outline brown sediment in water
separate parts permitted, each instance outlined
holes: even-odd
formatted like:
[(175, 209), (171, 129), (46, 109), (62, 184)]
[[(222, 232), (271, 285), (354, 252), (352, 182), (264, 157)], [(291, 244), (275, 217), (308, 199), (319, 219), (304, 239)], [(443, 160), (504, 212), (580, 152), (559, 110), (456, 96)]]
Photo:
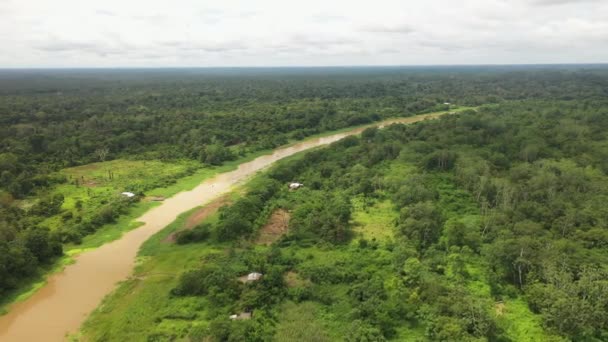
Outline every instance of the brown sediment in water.
[[(180, 213), (204, 204), (230, 191), (233, 186), (270, 165), (276, 161), (305, 150), (337, 141), (347, 136), (360, 133), (367, 127), (362, 127), (345, 132), (308, 140), (286, 147), (277, 149), (271, 154), (262, 156), (242, 164), (235, 170), (218, 175), (203, 182), (192, 190), (179, 193), (163, 202), (137, 219), (144, 225), (124, 234), (121, 238), (90, 251), (84, 252), (76, 258), (76, 262), (68, 266), (64, 270), (49, 277), (46, 285), (26, 300), (14, 304), (6, 315), (0, 317), (0, 341), (6, 342), (37, 341), (63, 341), (67, 334), (76, 332), (87, 316), (115, 286), (117, 282), (127, 279), (131, 275), (137, 253), (142, 243), (176, 219)], [(395, 123), (411, 123), (438, 117), (442, 114), (435, 113), (406, 118), (389, 120), (374, 125), (382, 127)]]

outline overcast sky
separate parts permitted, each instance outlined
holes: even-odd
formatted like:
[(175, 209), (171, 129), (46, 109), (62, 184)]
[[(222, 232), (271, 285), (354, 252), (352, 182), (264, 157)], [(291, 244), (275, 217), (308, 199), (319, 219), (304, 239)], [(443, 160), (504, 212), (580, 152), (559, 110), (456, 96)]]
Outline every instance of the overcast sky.
[(286, 0), (174, 0), (170, 1), (134, 0), (0, 0), (0, 67), (85, 67), (242, 66), (399, 65), (461, 64), (582, 63), (608, 62), (608, 0), (300, 0), (296, 1)]

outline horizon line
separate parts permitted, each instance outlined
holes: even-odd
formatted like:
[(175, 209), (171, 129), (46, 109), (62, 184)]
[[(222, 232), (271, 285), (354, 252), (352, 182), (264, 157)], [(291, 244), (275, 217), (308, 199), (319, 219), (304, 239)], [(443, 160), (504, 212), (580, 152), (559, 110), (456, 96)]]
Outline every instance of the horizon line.
[(473, 64), (398, 64), (376, 65), (355, 64), (349, 65), (296, 65), (254, 66), (256, 65), (248, 66), (85, 66), (63, 67), (50, 66), (40, 67), (0, 67), (0, 70), (92, 70), (115, 69), (290, 69), (288, 68), (299, 69), (330, 68), (413, 68), (436, 67), (493, 67), (526, 66), (599, 66), (608, 66), (608, 62), (570, 62), (566, 63), (495, 63)]

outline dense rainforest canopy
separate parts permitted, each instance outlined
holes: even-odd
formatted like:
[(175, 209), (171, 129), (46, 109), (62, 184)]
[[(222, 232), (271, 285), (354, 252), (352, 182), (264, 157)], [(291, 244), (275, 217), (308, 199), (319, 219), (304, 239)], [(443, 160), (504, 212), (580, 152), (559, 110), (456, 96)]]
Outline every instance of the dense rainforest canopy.
[[(92, 211), (83, 203), (70, 203), (54, 189), (62, 185), (81, 186), (79, 178), (66, 177), (63, 168), (121, 159), (187, 163), (172, 178), (319, 133), (387, 118), (450, 108), (445, 103), (479, 107), (435, 122), (365, 131), (361, 138), (351, 138), (274, 168), (257, 188), (222, 210), (219, 220), (178, 237), (178, 243), (236, 243), (245, 236), (253, 236), (272, 210), (282, 208), (291, 211), (289, 233), (267, 251), (246, 250), (221, 257), (208, 267), (186, 272), (171, 296), (205, 296), (214, 309), (206, 315), (209, 325), (191, 332), (192, 337), (212, 335), (220, 340), (263, 339), (289, 332), (276, 313), (305, 307), (334, 315), (351, 341), (372, 341), (397, 338), (405, 325), (433, 340), (509, 339), (509, 330), (492, 311), (496, 303), (523, 300), (526, 308), (542, 316), (544, 339), (604, 340), (608, 338), (605, 318), (608, 314), (607, 227), (608, 214), (602, 205), (607, 197), (608, 145), (608, 68), (565, 67), (370, 68), (302, 69), (9, 71), (0, 71), (0, 293), (16, 287), (62, 253), (62, 244), (75, 242), (124, 213), (133, 201), (105, 196)], [(386, 204), (392, 209), (387, 239), (371, 239), (353, 229), (353, 213)], [(259, 285), (249, 287), (230, 281), (253, 264), (267, 275)], [(219, 317), (232, 310), (254, 308), (259, 312), (252, 321), (224, 322)], [(306, 280), (296, 288), (287, 287), (283, 279), (288, 272)], [(302, 191), (288, 192), (282, 185), (295, 179), (307, 185)], [(319, 330), (319, 339), (331, 340), (333, 334)], [(141, 194), (155, 184), (143, 184)], [(332, 310), (340, 302), (341, 312)]]
[[(608, 197), (607, 150), (608, 101), (539, 101), (510, 102), (410, 126), (397, 125), (381, 130), (368, 128), (360, 138), (352, 137), (293, 161), (281, 163), (253, 185), (250, 192), (220, 213), (218, 223), (183, 232), (190, 238), (177, 242), (242, 240), (238, 245), (248, 247), (207, 260), (201, 269), (185, 272), (172, 294), (178, 296), (202, 296), (213, 310), (206, 312), (207, 329), (192, 329), (191, 336), (211, 336), (219, 340), (267, 340), (274, 335), (277, 340), (333, 340), (332, 328), (349, 341), (412, 340), (410, 334), (420, 334), (415, 338), (446, 341), (495, 340), (554, 340), (602, 341), (608, 339), (608, 212), (603, 205)], [(266, 250), (247, 242), (247, 236), (255, 237), (260, 225), (276, 207), (291, 211), (288, 234)], [(387, 200), (391, 205), (394, 219), (381, 228), (390, 233), (379, 239), (357, 229), (354, 212), (374, 215)], [(230, 282), (247, 269), (255, 269), (270, 274), (262, 283), (245, 287)], [(257, 311), (257, 317), (250, 321), (225, 322), (227, 313), (241, 310)], [(284, 315), (323, 313), (302, 327), (286, 322)], [(519, 325), (527, 325), (530, 313), (540, 314), (542, 329), (514, 333)], [(296, 178), (308, 186), (295, 192), (279, 186)], [(511, 310), (524, 299), (526, 308), (509, 314), (501, 310)], [(294, 274), (307, 281), (293, 284)], [(318, 335), (305, 337), (313, 326)]]
[[(269, 340), (328, 341), (332, 340), (363, 341), (405, 340), (476, 341), (488, 340), (509, 341), (605, 341), (608, 310), (607, 233), (608, 212), (602, 206), (608, 193), (605, 158), (608, 103), (604, 100), (581, 101), (527, 100), (492, 105), (412, 126), (396, 125), (380, 130), (368, 129), (359, 137), (349, 137), (333, 145), (279, 164), (250, 184), (246, 193), (220, 210), (217, 217), (190, 230), (178, 232), (175, 246), (162, 245), (163, 234), (145, 245), (141, 255), (157, 261), (143, 268), (152, 273), (170, 260), (170, 267), (183, 264), (174, 255), (202, 256), (203, 261), (179, 270), (179, 281), (163, 281), (173, 288), (157, 294), (159, 300), (149, 305), (134, 288), (156, 287), (131, 281), (91, 319), (84, 333), (94, 338), (129, 338), (145, 334), (149, 340), (171, 340), (186, 336), (192, 340), (264, 341)], [(260, 232), (276, 212), (290, 212), (289, 231), (268, 247), (260, 243)], [(122, 316), (143, 306), (156, 308), (153, 313), (139, 316), (125, 325)], [(261, 281), (242, 285), (237, 278), (253, 270), (265, 274)], [(253, 319), (231, 321), (226, 318), (236, 312), (253, 312)], [(296, 180), (307, 185), (292, 192), (284, 184)]]

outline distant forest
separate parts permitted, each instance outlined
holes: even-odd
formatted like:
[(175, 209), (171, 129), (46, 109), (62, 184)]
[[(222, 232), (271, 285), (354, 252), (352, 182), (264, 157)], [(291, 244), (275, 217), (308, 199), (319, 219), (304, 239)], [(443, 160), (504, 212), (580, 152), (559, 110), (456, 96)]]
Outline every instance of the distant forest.
[[(564, 66), (559, 68), (537, 67), (402, 68), (257, 69), (77, 70), (0, 70), (0, 293), (16, 287), (22, 279), (36, 273), (39, 265), (47, 264), (61, 255), (64, 242), (75, 242), (104, 223), (114, 220), (124, 210), (122, 202), (106, 206), (88, 222), (73, 222), (66, 218), (66, 228), (54, 232), (39, 225), (45, 218), (60, 213), (64, 198), (49, 195), (48, 188), (70, 181), (56, 172), (67, 167), (120, 158), (163, 161), (190, 160), (205, 165), (217, 165), (254, 152), (273, 148), (314, 134), (372, 122), (386, 118), (447, 109), (444, 102), (474, 106), (526, 100), (575, 102), (580, 118), (573, 114), (569, 120), (579, 124), (589, 110), (608, 97), (608, 68), (594, 66)], [(502, 148), (522, 149), (515, 154), (532, 162), (550, 152), (551, 142), (537, 142), (539, 128), (525, 136), (529, 144), (522, 147), (520, 140)], [(564, 131), (562, 145), (575, 151), (580, 145), (569, 146), (569, 142), (580, 137), (579, 133)], [(598, 113), (597, 123), (585, 121), (582, 129), (595, 131), (604, 121)], [(590, 164), (605, 173), (601, 158), (592, 153)], [(530, 279), (527, 273), (514, 278), (516, 285), (522, 287)], [(454, 167), (449, 153), (444, 162), (438, 162), (439, 168)], [(535, 121), (533, 109), (529, 114), (530, 123), (540, 127), (547, 123)], [(509, 150), (500, 156), (508, 166), (512, 157)], [(427, 248), (434, 241), (422, 242), (418, 248)], [(602, 149), (592, 148), (594, 154), (603, 153)], [(507, 272), (498, 276), (513, 276)]]
[(504, 68), (484, 68), (431, 69), (389, 68), (286, 69), (277, 71), (263, 69), (225, 70), (206, 69), (50, 71), (0, 71), (0, 187), (17, 199), (58, 180), (48, 176), (49, 172), (60, 168), (126, 156), (153, 159), (188, 158), (210, 164), (218, 164), (239, 154), (271, 148), (317, 133), (375, 121), (388, 117), (409, 115), (436, 110), (446, 101), (471, 106), (532, 98), (568, 100), (584, 98), (603, 98), (607, 92), (608, 69), (512, 69)]

